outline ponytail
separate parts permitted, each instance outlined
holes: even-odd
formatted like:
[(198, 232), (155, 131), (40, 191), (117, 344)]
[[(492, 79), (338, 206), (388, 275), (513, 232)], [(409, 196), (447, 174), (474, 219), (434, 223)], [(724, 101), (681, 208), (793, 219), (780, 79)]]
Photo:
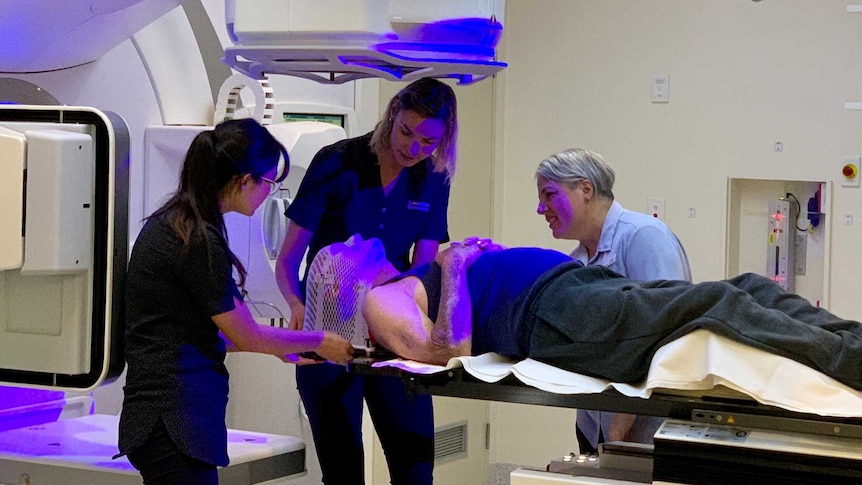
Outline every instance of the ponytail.
[(283, 157), (285, 170), (276, 178), (279, 182), (286, 177), (289, 164), (288, 153), (281, 143), (277, 141), (267, 129), (251, 119), (225, 121), (214, 128), (200, 133), (191, 142), (184, 161), (177, 190), (167, 202), (149, 217), (166, 215), (172, 229), (183, 243), (187, 251), (194, 237), (202, 237), (205, 242), (211, 263), (211, 250), (206, 226), (211, 225), (223, 237), (231, 263), (239, 275), (239, 287), (244, 285), (247, 273), (240, 261), (227, 245), (228, 237), (220, 204), (221, 196), (246, 173), (257, 179), (277, 165)]

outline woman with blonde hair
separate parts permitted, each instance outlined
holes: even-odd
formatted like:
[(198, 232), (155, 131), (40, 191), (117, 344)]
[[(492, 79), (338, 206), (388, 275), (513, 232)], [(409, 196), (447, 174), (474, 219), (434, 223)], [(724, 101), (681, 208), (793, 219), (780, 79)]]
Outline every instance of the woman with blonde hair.
[[(381, 239), (388, 260), (400, 271), (432, 261), (440, 244), (449, 241), (447, 219), (450, 184), (455, 168), (455, 151), (458, 131), (456, 97), (451, 87), (435, 79), (423, 78), (409, 84), (391, 99), (382, 118), (373, 132), (324, 147), (315, 156), (286, 215), (290, 222), (276, 265), (277, 282), (291, 310), (291, 328), (303, 328), (305, 312), (304, 276), (300, 281), (299, 268), (307, 249), (307, 269), (322, 247), (347, 240), (352, 234)], [(364, 461), (361, 434), (362, 401), (364, 397), (385, 453), (393, 484), (431, 484), (433, 468), (433, 413), (430, 396), (408, 395), (403, 382), (398, 378), (349, 374), (343, 368), (332, 365), (297, 367), (297, 384), (310, 421), (324, 483), (343, 485), (364, 483)]]

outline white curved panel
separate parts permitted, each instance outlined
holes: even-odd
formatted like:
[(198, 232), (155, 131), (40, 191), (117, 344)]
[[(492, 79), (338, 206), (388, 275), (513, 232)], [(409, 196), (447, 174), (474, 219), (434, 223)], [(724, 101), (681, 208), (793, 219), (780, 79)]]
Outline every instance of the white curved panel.
[(0, 71), (25, 73), (62, 69), (94, 61), (142, 28), (180, 4), (183, 0), (62, 0), (0, 0), (0, 45), (4, 45), (0, 53)]
[(212, 122), (214, 107), (207, 73), (194, 33), (182, 8), (178, 7), (132, 36), (132, 40), (149, 75), (165, 125), (208, 125)]

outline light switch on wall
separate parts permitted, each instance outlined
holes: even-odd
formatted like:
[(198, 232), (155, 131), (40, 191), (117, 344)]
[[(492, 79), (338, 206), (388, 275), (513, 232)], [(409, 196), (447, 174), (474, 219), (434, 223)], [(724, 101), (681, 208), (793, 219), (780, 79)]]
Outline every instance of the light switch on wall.
[(653, 74), (651, 80), (651, 101), (654, 103), (665, 103), (669, 102), (669, 76), (666, 74)]

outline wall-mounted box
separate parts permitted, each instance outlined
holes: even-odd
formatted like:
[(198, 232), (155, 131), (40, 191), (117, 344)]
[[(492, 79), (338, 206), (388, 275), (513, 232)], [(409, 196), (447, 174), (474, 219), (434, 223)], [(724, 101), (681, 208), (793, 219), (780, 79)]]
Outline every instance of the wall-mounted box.
[[(797, 234), (805, 234), (805, 268), (794, 268), (794, 292), (823, 307), (829, 307), (829, 244), (830, 231), (829, 202), (831, 198), (832, 183), (828, 181), (813, 181), (737, 178), (729, 177), (727, 189), (726, 245), (726, 259), (725, 276), (729, 278), (742, 273), (751, 272), (769, 276), (766, 271), (768, 257), (770, 218), (770, 201), (785, 199), (798, 203), (798, 216), (791, 226)], [(817, 212), (809, 215), (809, 208), (817, 208)], [(809, 205), (809, 200), (815, 200), (815, 204)], [(795, 235), (790, 241), (796, 241)]]

